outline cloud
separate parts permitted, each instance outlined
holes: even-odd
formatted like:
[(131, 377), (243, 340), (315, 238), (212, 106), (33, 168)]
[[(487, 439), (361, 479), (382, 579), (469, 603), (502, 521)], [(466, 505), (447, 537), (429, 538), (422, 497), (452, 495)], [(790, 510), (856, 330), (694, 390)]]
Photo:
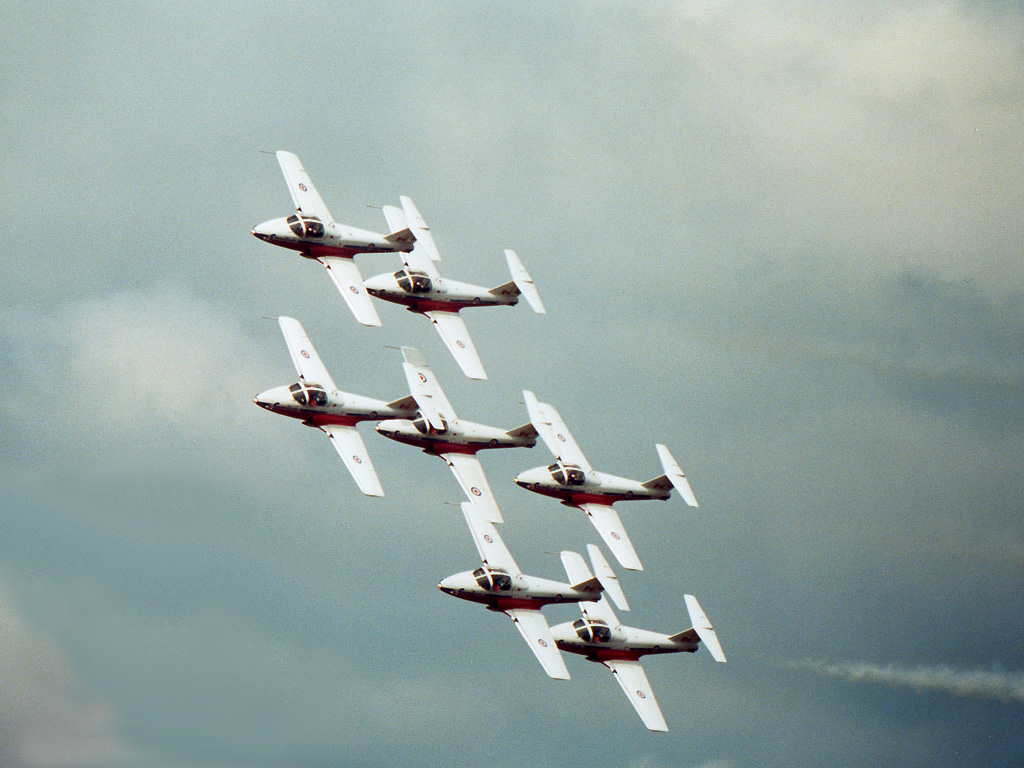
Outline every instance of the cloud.
[(6, 596), (0, 591), (0, 668), (4, 682), (0, 689), (0, 763), (7, 768), (84, 768), (117, 763), (132, 756), (132, 751), (114, 734), (114, 716), (108, 705), (83, 691), (72, 664), (53, 644), (26, 626)]
[(1005, 703), (1024, 703), (1024, 673), (1020, 672), (973, 670), (957, 670), (944, 665), (909, 669), (892, 664), (882, 666), (865, 662), (833, 664), (815, 661), (802, 661), (789, 664), (793, 668), (804, 669), (826, 676), (856, 682), (878, 683), (892, 687), (910, 687), (920, 692), (933, 691), (960, 697), (995, 700)]

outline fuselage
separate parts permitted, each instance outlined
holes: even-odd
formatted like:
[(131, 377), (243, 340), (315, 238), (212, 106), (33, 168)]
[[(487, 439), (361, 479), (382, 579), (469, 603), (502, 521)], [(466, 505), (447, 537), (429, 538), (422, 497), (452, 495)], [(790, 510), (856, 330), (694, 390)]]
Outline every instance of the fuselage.
[(502, 611), (517, 608), (537, 609), (548, 604), (599, 600), (600, 590), (579, 591), (567, 584), (551, 580), (519, 574), (511, 574), (501, 569), (483, 567), (475, 570), (456, 574), (441, 580), (437, 588), (447, 594), (470, 601), (483, 604), (494, 610)]
[(584, 656), (593, 661), (620, 659), (635, 660), (645, 655), (696, 651), (699, 643), (687, 641), (674, 641), (668, 635), (625, 626), (609, 627), (604, 621), (582, 618), (572, 622), (556, 625), (551, 631), (559, 649)]
[(576, 505), (584, 503), (610, 504), (617, 501), (630, 500), (669, 499), (669, 491), (648, 487), (637, 481), (591, 470), (586, 471), (579, 467), (557, 461), (548, 467), (537, 467), (520, 473), (514, 480), (517, 485), (533, 492), (561, 499), (566, 503)]
[(426, 452), (439, 454), (448, 452), (473, 454), (482, 449), (497, 448), (532, 447), (536, 441), (536, 437), (514, 437), (501, 429), (458, 419), (443, 423), (443, 429), (437, 430), (421, 417), (414, 420), (404, 419), (391, 419), (380, 422), (375, 428), (378, 432), (388, 438), (420, 448)]
[(511, 291), (494, 293), (483, 287), (438, 277), (432, 278), (423, 273), (412, 270), (403, 269), (396, 272), (377, 275), (364, 281), (364, 286), (369, 294), (380, 299), (403, 305), (413, 311), (421, 312), (434, 311), (454, 311), (473, 306), (513, 305), (518, 303), (519, 291)]
[(317, 217), (293, 215), (270, 220), (259, 225), (252, 230), (253, 236), (271, 244), (297, 251), (308, 257), (335, 256), (350, 258), (358, 253), (411, 251), (413, 243), (392, 243), (381, 234), (332, 222), (322, 222)]
[(313, 426), (332, 424), (353, 425), (361, 421), (388, 419), (409, 415), (409, 411), (394, 408), (384, 401), (335, 390), (328, 391), (319, 386), (298, 383), (290, 386), (279, 386), (259, 393), (254, 400), (257, 405), (272, 412), (298, 419)]

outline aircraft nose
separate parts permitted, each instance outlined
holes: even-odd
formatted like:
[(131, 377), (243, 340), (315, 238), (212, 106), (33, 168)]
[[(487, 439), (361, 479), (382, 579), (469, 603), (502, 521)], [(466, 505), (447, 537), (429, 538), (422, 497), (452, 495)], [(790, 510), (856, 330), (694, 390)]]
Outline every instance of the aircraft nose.
[(369, 294), (374, 295), (378, 295), (389, 286), (389, 278), (393, 279), (391, 275), (387, 274), (381, 274), (371, 277), (364, 281), (364, 287)]

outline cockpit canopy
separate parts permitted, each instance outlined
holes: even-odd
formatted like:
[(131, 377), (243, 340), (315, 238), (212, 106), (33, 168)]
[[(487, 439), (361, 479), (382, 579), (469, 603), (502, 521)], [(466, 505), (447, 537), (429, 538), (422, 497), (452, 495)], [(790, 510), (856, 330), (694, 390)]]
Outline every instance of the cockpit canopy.
[(402, 269), (393, 274), (400, 288), (409, 293), (417, 294), (430, 292), (432, 288), (432, 283), (429, 277), (425, 273)]
[(584, 471), (579, 467), (575, 465), (567, 465), (560, 462), (556, 462), (548, 467), (548, 469), (553, 479), (561, 485), (579, 486), (584, 485), (586, 480)]
[(300, 383), (295, 383), (289, 387), (289, 391), (295, 401), (302, 405), (321, 406), (326, 406), (328, 403), (328, 397), (326, 391), (322, 388), (316, 385), (304, 385)]
[(573, 627), (578, 637), (585, 642), (590, 643), (606, 643), (610, 641), (612, 635), (611, 630), (606, 623), (600, 620), (592, 619), (579, 619), (573, 623)]
[(474, 571), (472, 575), (481, 588), (490, 591), (497, 591), (504, 592), (511, 591), (513, 584), (511, 576), (504, 570), (488, 568), (479, 568)]
[(421, 433), (427, 435), (440, 435), (448, 432), (448, 424), (441, 416), (441, 428), (436, 428), (422, 416), (419, 417), (413, 421), (413, 426)]
[(323, 224), (318, 218), (311, 216), (306, 216), (292, 215), (285, 220), (291, 230), (296, 236), (308, 238), (323, 238), (325, 234), (325, 229)]

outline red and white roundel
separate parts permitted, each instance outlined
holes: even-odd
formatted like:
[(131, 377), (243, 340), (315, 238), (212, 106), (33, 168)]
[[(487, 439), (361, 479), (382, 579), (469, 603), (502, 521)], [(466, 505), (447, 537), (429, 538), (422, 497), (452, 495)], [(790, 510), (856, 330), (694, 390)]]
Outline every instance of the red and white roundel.
[(644, 699), (646, 698), (644, 692), (637, 689), (636, 694), (639, 698)]
[(309, 355), (307, 351), (305, 350), (301, 350), (301, 354), (303, 357), (308, 359), (309, 357)]
[(460, 340), (456, 340), (456, 345), (461, 349), (465, 349), (465, 344)]
[(558, 440), (565, 442), (566, 439), (564, 435), (559, 433), (557, 436)]
[(547, 642), (543, 639), (538, 639), (538, 644), (542, 647), (547, 647)]
[(354, 463), (359, 464), (361, 464), (361, 458), (357, 455), (353, 455), (353, 459)]
[(616, 532), (612, 532), (611, 535), (614, 539), (619, 540), (620, 538), (619, 534)]
[(349, 286), (350, 291), (354, 294), (358, 294), (359, 293), (359, 289), (355, 286)]
[(492, 537), (489, 536), (489, 534), (485, 534), (483, 538), (488, 543), (492, 543), (493, 541)]
[(304, 192), (308, 189), (304, 183), (299, 183), (298, 186), (299, 189)]
[(418, 376), (421, 381), (425, 383), (427, 379), (425, 375), (419, 372)]
[(479, 488), (478, 488), (474, 486), (470, 489), (472, 494), (478, 497), (482, 495), (482, 493)]

